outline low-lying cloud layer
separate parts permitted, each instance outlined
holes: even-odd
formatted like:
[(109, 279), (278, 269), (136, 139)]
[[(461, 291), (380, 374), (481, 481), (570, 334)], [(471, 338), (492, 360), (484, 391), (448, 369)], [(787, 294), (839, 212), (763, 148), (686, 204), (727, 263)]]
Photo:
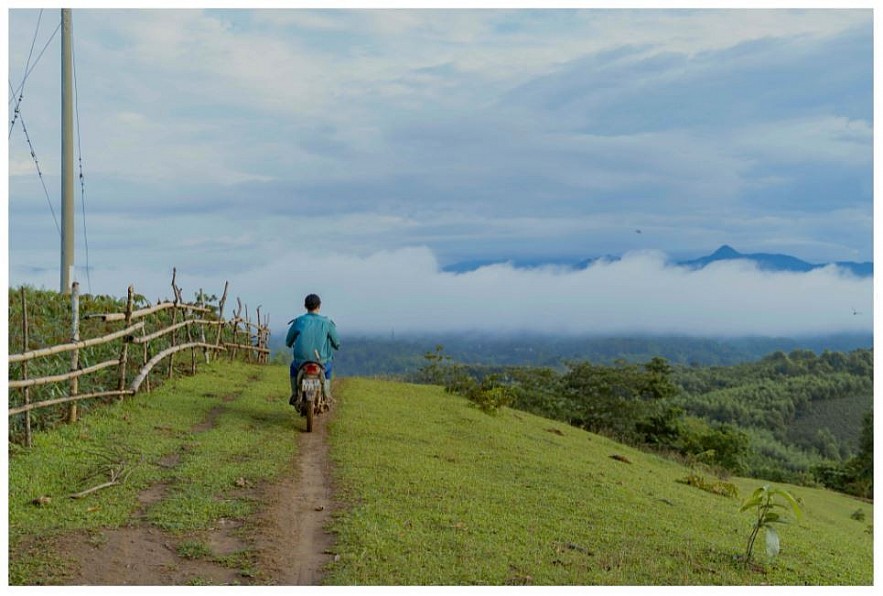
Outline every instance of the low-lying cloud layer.
[[(434, 253), (425, 247), (415, 247), (358, 257), (332, 254), (304, 256), (292, 261), (280, 259), (242, 272), (230, 280), (232, 296), (239, 296), (249, 306), (252, 317), (257, 306), (270, 315), (271, 326), (277, 333), (284, 330), (285, 322), (303, 312), (303, 296), (314, 291), (323, 297), (323, 313), (334, 318), (343, 334), (477, 331), (490, 333), (543, 332), (558, 334), (618, 334), (675, 333), (696, 336), (781, 336), (872, 331), (873, 285), (871, 278), (857, 278), (833, 266), (806, 273), (765, 272), (746, 261), (719, 262), (698, 271), (669, 264), (665, 254), (658, 252), (629, 253), (617, 262), (599, 262), (584, 270), (550, 267), (520, 270), (509, 265), (492, 265), (462, 275), (442, 271)], [(96, 293), (124, 294), (125, 288), (116, 287), (124, 273), (136, 286), (136, 290), (152, 299), (168, 297), (170, 276), (133, 270), (93, 274), (92, 283)], [(178, 283), (189, 297), (199, 288), (219, 295), (226, 280), (178, 269)], [(45, 282), (51, 288), (56, 283), (53, 276)]]

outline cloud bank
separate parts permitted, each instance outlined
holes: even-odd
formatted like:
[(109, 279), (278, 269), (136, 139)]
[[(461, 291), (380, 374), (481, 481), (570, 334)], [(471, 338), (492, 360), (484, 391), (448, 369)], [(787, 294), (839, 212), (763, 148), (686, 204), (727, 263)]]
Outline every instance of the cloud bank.
[[(343, 335), (476, 331), (490, 334), (528, 332), (574, 335), (682, 334), (693, 336), (799, 336), (831, 333), (872, 331), (873, 285), (871, 278), (857, 278), (833, 266), (805, 273), (764, 272), (747, 261), (718, 262), (698, 271), (672, 265), (661, 252), (629, 252), (619, 261), (601, 261), (582, 271), (553, 266), (523, 270), (507, 264), (490, 265), (465, 274), (444, 273), (431, 249), (414, 247), (357, 257), (343, 254), (304, 255), (294, 259), (279, 259), (242, 271), (230, 280), (230, 296), (240, 296), (252, 313), (259, 304), (276, 333), (283, 332), (286, 321), (302, 313), (304, 295), (316, 291), (323, 299), (323, 313), (335, 319)], [(97, 292), (123, 295), (125, 288), (114, 287), (125, 274), (150, 299), (169, 297), (170, 276), (129, 268), (124, 271), (96, 272), (91, 281)], [(211, 275), (203, 275), (178, 267), (178, 283), (189, 297), (199, 288), (220, 295), (225, 279)], [(57, 283), (53, 277), (46, 282), (50, 288)]]

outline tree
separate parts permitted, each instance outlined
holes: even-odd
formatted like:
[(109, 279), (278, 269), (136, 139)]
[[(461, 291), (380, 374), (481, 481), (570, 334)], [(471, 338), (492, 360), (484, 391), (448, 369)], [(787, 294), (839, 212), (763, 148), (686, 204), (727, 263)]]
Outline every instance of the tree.
[(859, 453), (844, 464), (833, 465), (825, 464), (814, 466), (812, 470), (813, 476), (826, 487), (862, 497), (873, 498), (873, 412), (869, 411), (863, 418), (860, 438)]
[(426, 364), (420, 370), (418, 376), (419, 382), (429, 384), (444, 385), (452, 364), (450, 355), (444, 354), (444, 346), (440, 344), (436, 344), (434, 352), (425, 352), (424, 357)]
[(837, 460), (839, 457), (839, 447), (836, 438), (828, 428), (824, 427), (816, 430), (815, 436), (813, 441), (813, 445), (820, 454), (824, 457), (831, 460)]
[(656, 400), (670, 398), (678, 394), (679, 390), (677, 386), (671, 380), (673, 369), (665, 359), (657, 356), (652, 358), (649, 362), (644, 365), (645, 373), (642, 377), (642, 385), (640, 389), (642, 397)]
[(562, 378), (562, 391), (575, 405), (572, 424), (596, 432), (606, 432), (628, 443), (646, 443), (669, 444), (676, 432), (674, 420), (681, 415), (681, 410), (670, 407), (666, 400), (679, 393), (679, 389), (671, 379), (673, 369), (664, 358), (655, 357), (642, 366), (622, 361), (617, 362), (615, 366), (598, 366), (588, 362), (568, 363), (569, 370)]
[(869, 498), (873, 497), (873, 411), (869, 411), (863, 419), (859, 445), (859, 453), (846, 464), (847, 476), (851, 479), (850, 486), (857, 495)]

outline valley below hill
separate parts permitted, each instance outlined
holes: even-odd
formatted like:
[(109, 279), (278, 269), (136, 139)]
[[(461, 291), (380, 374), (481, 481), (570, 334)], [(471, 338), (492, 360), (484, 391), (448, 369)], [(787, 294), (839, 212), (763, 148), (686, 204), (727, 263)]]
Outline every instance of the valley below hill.
[[(708, 338), (684, 336), (630, 336), (616, 337), (525, 335), (462, 334), (362, 336), (344, 337), (344, 348), (335, 355), (336, 372), (341, 376), (408, 375), (416, 373), (425, 363), (424, 355), (441, 345), (447, 355), (459, 362), (479, 365), (502, 366), (545, 366), (563, 369), (567, 361), (590, 361), (597, 364), (612, 364), (619, 360), (631, 362), (644, 362), (654, 357), (661, 357), (673, 364), (692, 366), (726, 366), (755, 361), (777, 351), (809, 350), (819, 354), (825, 351), (842, 352), (873, 347), (873, 336), (869, 334), (842, 334), (799, 338), (779, 337)], [(276, 331), (271, 338), (271, 348), (283, 359), (289, 355), (284, 345), (285, 331)]]

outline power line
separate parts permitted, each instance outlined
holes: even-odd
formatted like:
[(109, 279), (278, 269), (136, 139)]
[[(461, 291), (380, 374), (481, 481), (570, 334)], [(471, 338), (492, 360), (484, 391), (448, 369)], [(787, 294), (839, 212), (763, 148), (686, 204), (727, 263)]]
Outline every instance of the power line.
[[(33, 144), (27, 131), (25, 122), (20, 109), (20, 105), (23, 100), (23, 90), (27, 79), (39, 62), (48, 47), (61, 27), (61, 21), (57, 26), (41, 50), (33, 65), (31, 65), (31, 61), (42, 18), (43, 10), (39, 13), (34, 35), (25, 68), (25, 73), (18, 89), (14, 89), (10, 80), (9, 86), (12, 93), (8, 103), (12, 103), (17, 98), (8, 136), (11, 137), (16, 121), (20, 120), (30, 151), (54, 221), (60, 237), (61, 231), (45, 182)], [(72, 44), (71, 49), (72, 55), (75, 98), (76, 127), (79, 167), (79, 172), (83, 226), (83, 233), (86, 261), (86, 271), (89, 291), (92, 292), (89, 256), (89, 249), (86, 228), (85, 186), (83, 170), (81, 141), (78, 106), (78, 95), (75, 58)]]
[(39, 13), (34, 35), (30, 49), (28, 59), (26, 65), (25, 71), (26, 73), (30, 65), (30, 61), (33, 54), (33, 51), (40, 26), (43, 12), (42, 8)]
[[(24, 86), (30, 74), (38, 64), (45, 51), (61, 27), (61, 22), (47, 41), (34, 63), (30, 68), (26, 68), (26, 72), (18, 88), (14, 90), (8, 103), (12, 103), (18, 95), (18, 100), (15, 106), (14, 113), (14, 117), (11, 123), (8, 138), (11, 138), (12, 131), (14, 127), (16, 120), (20, 118), (20, 104), (23, 99), (23, 92)], [(12, 85), (10, 81), (10, 89), (12, 89)]]
[(80, 127), (78, 105), (78, 92), (76, 68), (76, 60), (74, 46), (72, 43), (71, 48), (73, 69), (74, 95), (78, 157), (79, 167), (79, 177), (81, 189), (81, 199), (83, 226), (83, 236), (85, 249), (86, 271), (87, 281), (90, 293), (92, 294), (89, 255), (89, 249), (86, 224), (85, 188), (83, 170)]
[[(34, 63), (26, 72), (21, 83), (17, 89), (13, 92), (13, 96), (20, 92), (30, 74), (38, 64), (49, 45), (57, 34), (61, 27), (61, 23), (59, 22), (55, 29), (48, 39)], [(13, 99), (10, 99), (8, 103), (12, 103)]]
[[(28, 57), (25, 68), (25, 73), (27, 73), (30, 67), (30, 62), (33, 55), (33, 51), (39, 30), (43, 12), (41, 8), (38, 18)], [(14, 117), (11, 124), (8, 138), (11, 137), (11, 133), (19, 114), (20, 104), (23, 99), (23, 92), (19, 95), (14, 112)], [(14, 92), (10, 101), (15, 98)]]
[[(56, 226), (60, 238), (61, 234), (61, 231), (45, 182), (33, 144), (29, 136), (23, 116), (19, 115), (19, 119), (21, 122), (22, 128), (29, 147), (31, 156), (35, 164), (40, 181)], [(12, 87), (11, 81), (9, 82), (10, 89)]]

